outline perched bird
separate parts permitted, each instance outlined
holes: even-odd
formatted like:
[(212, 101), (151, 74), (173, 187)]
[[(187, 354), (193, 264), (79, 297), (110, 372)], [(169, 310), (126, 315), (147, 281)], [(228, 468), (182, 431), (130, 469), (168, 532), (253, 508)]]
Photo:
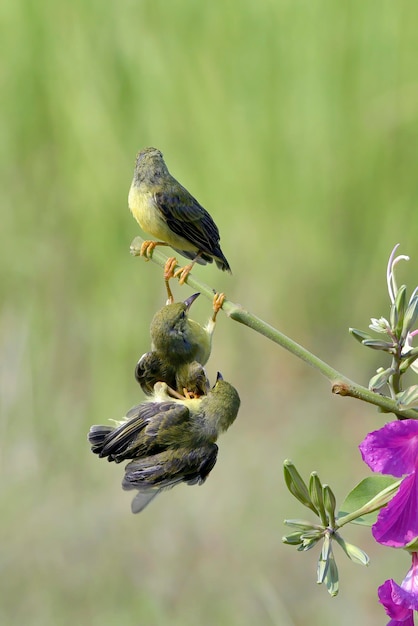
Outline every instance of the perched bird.
[(130, 210), (144, 232), (155, 237), (160, 241), (145, 241), (141, 248), (140, 255), (149, 256), (156, 245), (168, 245), (187, 258), (192, 260), (192, 263), (177, 271), (174, 276), (180, 276), (180, 284), (185, 281), (195, 262), (202, 264), (210, 263), (214, 260), (219, 269), (231, 272), (229, 264), (220, 247), (220, 237), (218, 228), (209, 214), (189, 192), (169, 173), (162, 154), (158, 149), (150, 147), (142, 150), (137, 154), (133, 178), (128, 197), (128, 203)]
[[(183, 394), (184, 390), (194, 395), (203, 395), (205, 387), (205, 381), (200, 381), (190, 369), (190, 364), (196, 362), (204, 366), (209, 358), (211, 351), (211, 344), (217, 315), (224, 299), (223, 294), (215, 294), (213, 308), (213, 315), (204, 327), (189, 317), (189, 309), (200, 293), (191, 296), (184, 301), (165, 305), (155, 314), (150, 326), (151, 342), (151, 351), (144, 354), (139, 360), (135, 369), (135, 377), (146, 395), (153, 393), (155, 382), (166, 382), (168, 386)], [(193, 378), (197, 384), (193, 386)]]
[(218, 372), (217, 382), (207, 395), (198, 399), (174, 398), (169, 395), (169, 389), (165, 383), (156, 383), (154, 397), (132, 408), (116, 428), (108, 426), (92, 426), (88, 436), (92, 451), (99, 456), (118, 463), (127, 459), (133, 459), (126, 467), (122, 487), (126, 490), (139, 490), (131, 505), (132, 513), (138, 513), (162, 490), (171, 488), (182, 482), (192, 485), (203, 483), (214, 466), (217, 459), (218, 447), (215, 443), (220, 433), (228, 429), (237, 416), (240, 404), (240, 398), (235, 388), (224, 380)]

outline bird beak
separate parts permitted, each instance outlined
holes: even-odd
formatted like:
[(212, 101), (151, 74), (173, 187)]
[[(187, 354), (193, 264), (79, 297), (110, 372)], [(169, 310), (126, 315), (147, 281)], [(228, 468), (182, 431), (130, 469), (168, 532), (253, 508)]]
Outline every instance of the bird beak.
[(223, 377), (221, 373), (219, 372), (218, 371), (217, 376), (216, 382), (220, 381), (218, 380), (223, 380)]
[(186, 310), (188, 311), (193, 303), (197, 298), (200, 294), (200, 292), (199, 292), (195, 294), (194, 294), (185, 300), (184, 303), (186, 306)]

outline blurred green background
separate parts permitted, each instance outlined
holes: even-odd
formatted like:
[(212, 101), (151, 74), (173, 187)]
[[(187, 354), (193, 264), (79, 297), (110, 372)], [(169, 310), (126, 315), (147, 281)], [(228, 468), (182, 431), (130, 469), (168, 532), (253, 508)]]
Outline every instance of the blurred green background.
[[(369, 317), (389, 314), (384, 269), (394, 243), (414, 258), (400, 269), (400, 279), (416, 286), (418, 159), (417, 4), (410, 2), (248, 0), (215, 2), (191, 0), (76, 0), (72, 2), (5, 0), (1, 5), (1, 179), (0, 274), (1, 461), (0, 526), (2, 538), (0, 624), (58, 625), (283, 625), (383, 624), (386, 616), (377, 603), (376, 586), (392, 576), (400, 582), (409, 567), (407, 556), (375, 546), (367, 531), (349, 528), (344, 537), (366, 548), (373, 560), (368, 569), (353, 564), (337, 551), (343, 588), (335, 600), (314, 582), (318, 548), (302, 555), (281, 543), (284, 518), (310, 516), (284, 489), (281, 465), (289, 456), (304, 475), (315, 469), (342, 499), (355, 482), (368, 474), (356, 447), (366, 433), (385, 422), (373, 407), (331, 396), (327, 381), (275, 345), (220, 315), (208, 371), (212, 380), (218, 370), (239, 389), (243, 405), (238, 420), (220, 442), (219, 461), (203, 488), (181, 486), (159, 497), (140, 517), (130, 514), (130, 495), (119, 488), (124, 469), (93, 457), (85, 438), (90, 425), (120, 417), (143, 396), (133, 377), (134, 364), (148, 346), (149, 319), (165, 300), (161, 268), (129, 255), (129, 243), (140, 232), (126, 205), (136, 151), (151, 144), (162, 150), (170, 170), (210, 212), (220, 228), (222, 247), (234, 271), (232, 278), (213, 267), (198, 267), (194, 274), (277, 327), (364, 385), (382, 360), (353, 341), (346, 332), (350, 325), (366, 329)], [(205, 320), (211, 307), (203, 297), (194, 307), (196, 319)], [(174, 285), (176, 296), (183, 299), (192, 292)]]

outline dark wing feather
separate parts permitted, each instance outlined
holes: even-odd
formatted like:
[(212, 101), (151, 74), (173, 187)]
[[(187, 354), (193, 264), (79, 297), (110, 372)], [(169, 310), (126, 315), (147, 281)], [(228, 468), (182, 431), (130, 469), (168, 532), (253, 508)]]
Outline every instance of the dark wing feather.
[[(166, 402), (143, 402), (128, 411), (125, 422), (109, 431), (110, 427), (94, 426), (90, 429), (89, 439), (92, 444), (92, 451), (102, 458), (107, 457), (109, 461), (119, 462), (148, 454), (154, 454), (166, 448), (158, 440), (159, 428), (166, 423), (175, 424), (188, 419), (189, 413), (187, 407), (178, 403)], [(100, 441), (97, 433), (106, 430), (107, 431)]]
[[(206, 261), (212, 262), (212, 257), (217, 257), (220, 268), (230, 270), (229, 265), (221, 250), (219, 243), (220, 238), (218, 228), (210, 215), (186, 189), (177, 183), (175, 187), (163, 192), (158, 192), (154, 194), (156, 206), (161, 212), (171, 230), (176, 234), (188, 240), (199, 250)], [(191, 259), (191, 253), (180, 252)]]
[(103, 448), (104, 443), (106, 439), (113, 431), (114, 427), (110, 426), (100, 425), (93, 425), (90, 429), (88, 435), (88, 440), (91, 445), (91, 449), (94, 454), (99, 454)]
[(135, 377), (145, 394), (150, 395), (154, 392), (154, 386), (156, 382), (165, 382), (170, 388), (175, 388), (176, 384), (176, 369), (163, 361), (156, 352), (152, 351), (142, 355), (137, 364), (135, 370)]
[(216, 444), (210, 444), (194, 449), (179, 449), (175, 451), (166, 451), (156, 455), (139, 460), (134, 460), (125, 467), (125, 476), (122, 483), (123, 490), (130, 490), (137, 489), (138, 493), (134, 499), (131, 506), (133, 513), (138, 513), (162, 490), (169, 489), (182, 482), (192, 485), (203, 483), (214, 466), (217, 459), (218, 448)]

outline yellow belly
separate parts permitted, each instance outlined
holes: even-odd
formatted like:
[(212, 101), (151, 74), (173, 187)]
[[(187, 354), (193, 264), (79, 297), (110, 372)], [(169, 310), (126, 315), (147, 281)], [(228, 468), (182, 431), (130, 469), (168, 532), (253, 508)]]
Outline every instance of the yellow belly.
[(142, 230), (147, 234), (151, 235), (177, 249), (194, 252), (198, 251), (197, 247), (184, 238), (172, 232), (156, 207), (152, 193), (142, 190), (132, 184), (128, 198), (128, 205), (134, 217), (139, 224)]

